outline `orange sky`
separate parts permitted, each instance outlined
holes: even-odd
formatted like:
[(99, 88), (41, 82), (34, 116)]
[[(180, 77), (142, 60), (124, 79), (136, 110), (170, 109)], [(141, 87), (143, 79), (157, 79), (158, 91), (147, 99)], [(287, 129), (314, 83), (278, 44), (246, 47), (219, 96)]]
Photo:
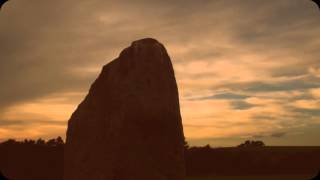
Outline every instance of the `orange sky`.
[(133, 41), (145, 37), (154, 37), (164, 44), (172, 59), (178, 84), (185, 135), (192, 145), (201, 145), (209, 143), (214, 146), (227, 146), (236, 145), (247, 139), (260, 139), (271, 145), (320, 145), (317, 140), (320, 136), (320, 58), (320, 11), (311, 1), (295, 0), (273, 0), (269, 1), (251, 0), (212, 1), (208, 0), (194, 1), (149, 1), (145, 0), (113, 2), (94, 0), (88, 2), (83, 0), (57, 1), (24, 0), (7, 2), (0, 13), (0, 80), (2, 84), (0, 91), (0, 140), (11, 138), (48, 138), (65, 135), (67, 120), (86, 94), (90, 85), (100, 72), (102, 66), (117, 57), (119, 53)]

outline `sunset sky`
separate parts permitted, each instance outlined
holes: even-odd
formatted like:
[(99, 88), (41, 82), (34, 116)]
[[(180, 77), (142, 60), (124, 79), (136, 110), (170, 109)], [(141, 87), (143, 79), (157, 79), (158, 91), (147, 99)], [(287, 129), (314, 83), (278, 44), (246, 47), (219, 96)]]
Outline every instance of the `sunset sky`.
[(9, 0), (0, 11), (0, 141), (10, 138), (22, 139), (27, 138), (50, 138), (58, 136), (65, 136), (67, 122), (71, 114), (87, 93), (90, 86), (100, 72), (103, 65), (116, 58), (122, 50), (135, 40), (151, 36), (164, 44), (172, 60), (179, 89), (181, 110), (185, 135), (191, 145), (234, 146), (248, 139), (261, 139), (268, 145), (320, 145), (320, 11), (314, 3), (308, 0), (156, 0), (129, 0), (125, 1), (87, 0)]

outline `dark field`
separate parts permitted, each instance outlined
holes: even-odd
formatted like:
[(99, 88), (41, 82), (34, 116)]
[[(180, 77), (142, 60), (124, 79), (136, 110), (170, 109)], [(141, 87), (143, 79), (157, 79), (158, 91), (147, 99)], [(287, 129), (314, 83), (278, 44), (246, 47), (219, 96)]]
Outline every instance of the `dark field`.
[[(219, 148), (212, 148), (208, 146), (198, 147), (185, 148), (185, 155), (187, 180), (281, 180), (287, 179), (290, 180), (308, 180), (315, 176), (320, 169), (320, 147), (273, 147), (269, 146), (259, 147), (241, 147)], [(52, 140), (47, 142), (30, 140), (22, 142), (12, 140), (0, 143), (0, 171), (11, 179), (36, 180), (61, 180), (63, 173), (63, 159), (64, 145), (62, 140)]]
[(296, 176), (303, 174), (304, 175), (312, 175), (317, 173), (320, 169), (320, 147), (280, 147), (264, 146), (266, 147), (246, 148), (233, 147), (229, 148), (217, 148), (203, 147), (189, 148), (186, 152), (186, 162), (187, 174), (190, 176), (199, 177), (208, 176), (206, 177), (215, 176), (247, 176), (256, 175), (260, 176), (271, 175), (282, 175), (286, 174)]
[(311, 179), (312, 176), (308, 175), (283, 175), (271, 176), (265, 175), (267, 176), (222, 176), (204, 177), (189, 177), (185, 180), (307, 180)]

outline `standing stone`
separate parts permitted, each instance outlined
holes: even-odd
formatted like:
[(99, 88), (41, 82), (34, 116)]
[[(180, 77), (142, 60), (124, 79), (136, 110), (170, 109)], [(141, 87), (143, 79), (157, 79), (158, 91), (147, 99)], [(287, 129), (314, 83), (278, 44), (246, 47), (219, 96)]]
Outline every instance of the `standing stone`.
[(73, 114), (68, 123), (64, 167), (64, 180), (183, 180), (185, 172), (184, 167), (184, 153), (183, 144), (184, 138), (180, 112), (177, 86), (171, 61), (163, 45), (154, 39), (146, 38), (132, 43), (130, 47), (123, 50), (118, 58), (104, 66), (101, 73), (90, 89), (89, 93)]

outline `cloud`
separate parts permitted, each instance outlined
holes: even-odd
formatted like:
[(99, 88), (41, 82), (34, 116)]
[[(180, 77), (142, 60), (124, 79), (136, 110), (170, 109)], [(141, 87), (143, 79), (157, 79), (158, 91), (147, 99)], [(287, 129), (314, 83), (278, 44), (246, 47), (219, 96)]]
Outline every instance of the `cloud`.
[[(319, 116), (315, 107), (309, 104), (318, 97), (320, 85), (319, 72), (320, 42), (318, 36), (320, 30), (318, 9), (309, 1), (292, 0), (272, 1), (247, 0), (243, 1), (234, 0), (230, 1), (217, 0), (185, 1), (176, 0), (152, 1), (147, 0), (129, 1), (76, 0), (39, 1), (9, 1), (1, 11), (0, 18), (0, 80), (1, 84), (0, 93), (0, 132), (0, 137), (20, 136), (54, 136), (65, 132), (65, 127), (59, 126), (49, 130), (49, 124), (55, 125), (55, 121), (66, 121), (84, 96), (93, 80), (97, 77), (102, 66), (117, 57), (120, 51), (134, 40), (146, 37), (155, 37), (165, 45), (172, 59), (177, 79), (181, 102), (181, 109), (187, 137), (208, 139), (217, 138), (232, 138), (261, 133), (265, 128), (270, 132), (286, 132), (286, 126), (306, 126)], [(8, 128), (20, 125), (25, 128), (19, 132)]]
[(316, 108), (312, 109), (308, 108), (291, 108), (292, 110), (293, 111), (306, 116), (307, 117), (320, 117), (320, 108)]
[(213, 98), (218, 99), (244, 99), (250, 97), (246, 95), (237, 94), (233, 93), (221, 93), (223, 94), (218, 94), (213, 96)]
[(232, 93), (228, 92), (230, 93), (221, 93), (209, 96), (197, 97), (192, 98), (188, 98), (188, 100), (200, 100), (217, 99), (222, 99), (231, 100), (235, 100), (239, 99), (239, 100), (248, 98), (249, 96), (241, 94)]
[(66, 125), (66, 121), (62, 121), (46, 120), (27, 120), (7, 120), (1, 119), (0, 122), (0, 128), (13, 128), (17, 127), (21, 129), (22, 127), (23, 129), (26, 128), (27, 126), (31, 127), (33, 126), (46, 125), (53, 125), (65, 127)]
[(319, 98), (320, 96), (320, 88), (313, 88), (315, 89), (310, 89), (310, 91), (311, 95), (315, 98)]
[(271, 132), (267, 132), (265, 133), (257, 134), (252, 136), (252, 138), (256, 139), (260, 139), (275, 138), (281, 138), (287, 135), (287, 133), (283, 132), (273, 132), (269, 133)]
[(264, 135), (260, 134), (256, 135), (253, 135), (252, 138), (256, 139), (260, 139), (266, 137)]
[(269, 92), (284, 91), (305, 90), (316, 88), (320, 87), (320, 79), (312, 77), (307, 77), (309, 78), (304, 78), (292, 80), (276, 81), (272, 82), (268, 81), (265, 82), (261, 81), (251, 82), (237, 83), (233, 83), (222, 85), (230, 89), (235, 90), (241, 90), (245, 92), (252, 92), (250, 93), (259, 92)]
[(280, 138), (286, 135), (286, 133), (284, 132), (279, 132), (271, 134), (271, 137), (278, 138)]
[(255, 120), (272, 120), (270, 121), (275, 120), (277, 119), (277, 118), (269, 114), (264, 115), (258, 114), (260, 115), (253, 115), (251, 118)]
[(255, 107), (255, 105), (253, 104), (248, 103), (244, 101), (232, 101), (231, 104), (233, 109), (240, 110), (244, 110), (249, 109), (253, 107)]
[(293, 105), (294, 106), (298, 108), (307, 109), (315, 109), (320, 108), (320, 102), (316, 100), (310, 99), (312, 100), (308, 99), (303, 99), (301, 100), (296, 100)]

